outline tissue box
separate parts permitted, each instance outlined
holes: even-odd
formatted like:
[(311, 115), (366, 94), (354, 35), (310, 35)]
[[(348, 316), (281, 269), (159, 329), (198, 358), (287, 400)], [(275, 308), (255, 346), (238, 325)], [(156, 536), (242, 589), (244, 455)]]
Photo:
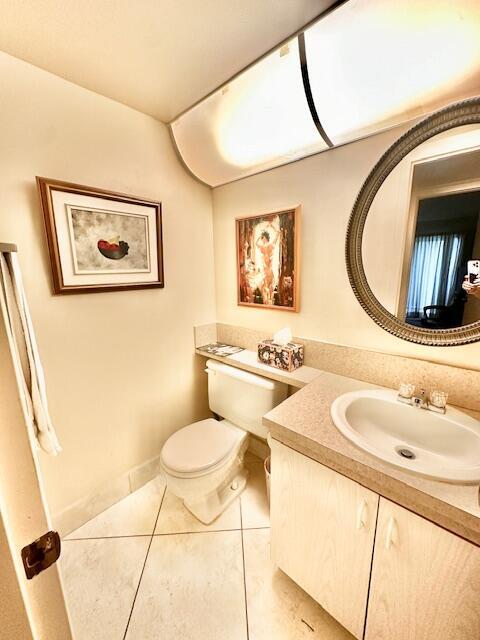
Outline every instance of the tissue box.
[(258, 360), (262, 363), (268, 365), (287, 371), (292, 371), (303, 365), (304, 359), (304, 345), (290, 342), (285, 345), (281, 345), (275, 344), (272, 339), (261, 341), (258, 345)]

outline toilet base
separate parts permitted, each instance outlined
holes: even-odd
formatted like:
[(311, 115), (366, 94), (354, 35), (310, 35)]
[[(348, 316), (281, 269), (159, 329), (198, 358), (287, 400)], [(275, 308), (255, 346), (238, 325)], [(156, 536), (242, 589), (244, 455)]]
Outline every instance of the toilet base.
[(188, 511), (201, 522), (208, 525), (221, 515), (228, 507), (241, 493), (244, 489), (247, 481), (248, 473), (247, 469), (241, 469), (228, 483), (207, 495), (203, 496), (202, 499), (194, 503), (184, 500), (184, 505)]
[(221, 466), (201, 475), (187, 477), (174, 474), (160, 462), (161, 467), (166, 479), (168, 488), (173, 494), (182, 499), (184, 505), (199, 521), (205, 524), (211, 524), (231, 503), (241, 492), (245, 487), (248, 473), (244, 468), (244, 456), (247, 449), (249, 440), (248, 433), (238, 429), (238, 440), (235, 448)]

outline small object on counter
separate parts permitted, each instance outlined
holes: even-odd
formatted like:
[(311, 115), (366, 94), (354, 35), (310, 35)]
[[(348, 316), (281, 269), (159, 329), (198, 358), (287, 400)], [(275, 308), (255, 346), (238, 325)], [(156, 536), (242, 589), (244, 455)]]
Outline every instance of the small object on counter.
[(272, 366), (285, 371), (292, 371), (303, 365), (304, 361), (304, 347), (302, 344), (290, 342), (282, 345), (276, 344), (273, 340), (269, 339), (261, 341), (258, 345), (258, 359), (261, 363)]
[(224, 357), (229, 356), (244, 350), (244, 348), (217, 342), (218, 343), (212, 343), (202, 346), (196, 348), (199, 350), (211, 354)]

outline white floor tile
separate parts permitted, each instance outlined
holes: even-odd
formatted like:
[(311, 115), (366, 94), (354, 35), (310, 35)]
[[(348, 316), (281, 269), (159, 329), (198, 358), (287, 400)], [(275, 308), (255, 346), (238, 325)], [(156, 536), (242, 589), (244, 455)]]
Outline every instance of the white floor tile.
[(67, 540), (82, 538), (90, 538), (119, 536), (152, 535), (158, 511), (165, 488), (165, 480), (159, 476), (138, 490), (106, 510), (67, 536)]
[(73, 627), (75, 640), (122, 640), (128, 620), (150, 540), (148, 536), (94, 540), (86, 540), (64, 541), (60, 563), (60, 567), (67, 604)]
[(246, 488), (240, 496), (242, 512), (242, 518), (243, 528), (270, 527), (269, 507), (267, 497), (266, 484), (263, 464), (259, 459), (252, 457), (246, 460), (246, 467), (249, 472)]
[(241, 531), (229, 531), (163, 536), (157, 536), (153, 540), (126, 638), (130, 640), (246, 640), (246, 624), (242, 562)]
[(270, 530), (262, 530), (243, 531), (244, 539), (245, 567), (249, 633), (249, 640), (354, 640), (352, 636), (286, 575), (274, 567), (270, 559)]
[(241, 529), (240, 512), (240, 504), (237, 498), (215, 521), (208, 525), (205, 525), (195, 518), (183, 505), (183, 501), (167, 490), (160, 512), (155, 532), (156, 534), (175, 533), (182, 533)]

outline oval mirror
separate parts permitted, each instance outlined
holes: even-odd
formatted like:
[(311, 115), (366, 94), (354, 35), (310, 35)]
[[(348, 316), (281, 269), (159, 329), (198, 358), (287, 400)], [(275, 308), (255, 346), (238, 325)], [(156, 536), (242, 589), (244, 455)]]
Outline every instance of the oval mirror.
[(480, 340), (480, 97), (455, 104), (435, 113), (412, 128), (390, 147), (371, 171), (357, 198), (350, 217), (346, 242), (346, 257), (348, 274), (354, 291), (364, 309), (382, 328), (403, 339), (423, 344), (440, 346), (457, 345)]

